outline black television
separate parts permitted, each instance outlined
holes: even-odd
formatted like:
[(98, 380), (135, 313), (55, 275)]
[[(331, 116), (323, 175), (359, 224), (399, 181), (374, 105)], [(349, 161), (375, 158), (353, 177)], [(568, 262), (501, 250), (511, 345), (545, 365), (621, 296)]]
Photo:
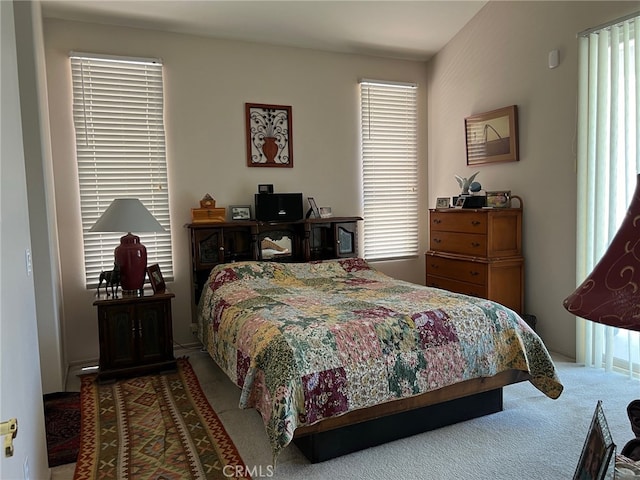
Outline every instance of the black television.
[(303, 219), (303, 198), (302, 193), (259, 193), (255, 195), (255, 220), (268, 222), (287, 221), (297, 221)]

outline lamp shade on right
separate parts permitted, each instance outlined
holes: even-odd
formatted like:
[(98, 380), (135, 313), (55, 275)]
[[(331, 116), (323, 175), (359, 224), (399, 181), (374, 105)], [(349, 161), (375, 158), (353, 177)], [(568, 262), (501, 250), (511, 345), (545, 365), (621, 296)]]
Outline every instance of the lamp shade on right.
[(574, 292), (564, 300), (563, 305), (571, 314), (602, 324), (632, 330), (640, 331), (640, 175), (638, 175), (635, 192), (623, 221), (607, 250), (594, 269)]

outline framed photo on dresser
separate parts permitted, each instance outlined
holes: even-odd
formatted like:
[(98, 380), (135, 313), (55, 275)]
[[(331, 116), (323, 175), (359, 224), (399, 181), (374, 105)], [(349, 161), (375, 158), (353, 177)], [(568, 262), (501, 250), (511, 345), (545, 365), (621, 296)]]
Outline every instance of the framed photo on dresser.
[(158, 263), (147, 266), (147, 273), (154, 293), (161, 293), (165, 292), (166, 288), (165, 282)]
[(450, 204), (449, 197), (438, 197), (437, 199), (436, 208), (440, 209), (445, 208), (449, 208)]

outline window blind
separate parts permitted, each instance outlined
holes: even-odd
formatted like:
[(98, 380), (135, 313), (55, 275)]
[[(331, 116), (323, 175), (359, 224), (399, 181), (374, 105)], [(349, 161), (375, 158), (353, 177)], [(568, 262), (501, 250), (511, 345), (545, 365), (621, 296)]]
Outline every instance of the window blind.
[(418, 252), (417, 148), (417, 89), (415, 85), (362, 80), (360, 84), (361, 98), (361, 148), (363, 180), (364, 236), (364, 255), (367, 260), (395, 259), (416, 256)]
[(158, 263), (166, 280), (173, 280), (164, 125), (163, 120), (163, 86), (162, 65), (159, 60), (115, 57), (100, 55), (71, 53), (71, 62), (73, 89), (73, 106), (84, 250), (85, 271), (87, 287), (96, 287), (101, 270), (112, 270), (114, 260), (114, 250), (124, 232), (109, 234), (88, 231), (116, 197), (137, 197), (144, 204), (165, 229), (163, 233), (145, 234), (134, 232), (147, 249), (148, 264)]

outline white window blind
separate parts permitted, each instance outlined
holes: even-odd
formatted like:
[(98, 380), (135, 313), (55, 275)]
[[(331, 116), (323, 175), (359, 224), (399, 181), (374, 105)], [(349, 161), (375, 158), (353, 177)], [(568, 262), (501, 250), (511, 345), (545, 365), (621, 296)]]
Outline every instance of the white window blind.
[(364, 255), (367, 260), (395, 259), (416, 256), (418, 252), (417, 146), (417, 89), (415, 85), (362, 80), (360, 84), (361, 96), (361, 148), (363, 175), (364, 237)]
[(162, 65), (159, 60), (127, 58), (88, 54), (71, 53), (73, 91), (73, 112), (75, 129), (84, 247), (85, 270), (87, 287), (96, 287), (101, 269), (112, 270), (114, 260), (114, 249), (125, 232), (112, 234), (94, 233), (88, 231), (116, 197), (137, 197), (144, 204), (167, 231), (163, 233), (145, 234), (133, 232), (147, 249), (148, 264), (158, 263), (165, 280), (173, 280), (164, 125), (163, 120), (163, 86)]

